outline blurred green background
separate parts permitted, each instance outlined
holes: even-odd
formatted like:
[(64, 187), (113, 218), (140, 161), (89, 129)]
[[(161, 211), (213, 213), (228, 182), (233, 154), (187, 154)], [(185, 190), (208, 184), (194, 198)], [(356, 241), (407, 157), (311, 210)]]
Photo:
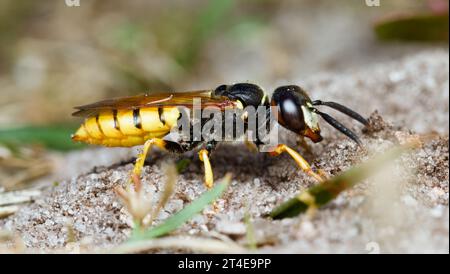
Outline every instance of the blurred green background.
[[(73, 149), (68, 134), (79, 120), (70, 116), (74, 106), (109, 97), (165, 90), (183, 90), (213, 88), (220, 84), (247, 81), (258, 83), (269, 90), (279, 85), (320, 72), (356, 68), (400, 56), (424, 47), (429, 47), (430, 43), (414, 43), (382, 42), (378, 38), (408, 38), (408, 31), (402, 33), (391, 26), (374, 27), (388, 15), (397, 13), (406, 14), (444, 14), (444, 20), (448, 20), (448, 1), (399, 0), (393, 1), (380, 1), (380, 7), (368, 7), (364, 0), (319, 1), (315, 0), (292, 1), (258, 0), (241, 1), (225, 0), (156, 1), (80, 0), (80, 7), (68, 7), (63, 0), (30, 1), (22, 0), (0, 0), (0, 143), (31, 142), (36, 139), (53, 149)], [(432, 29), (438, 29), (437, 37), (424, 35), (425, 40), (448, 40), (448, 25), (446, 38), (440, 36), (438, 19), (437, 25), (432, 25)], [(406, 28), (412, 25), (406, 21)], [(421, 40), (420, 33), (416, 40)]]

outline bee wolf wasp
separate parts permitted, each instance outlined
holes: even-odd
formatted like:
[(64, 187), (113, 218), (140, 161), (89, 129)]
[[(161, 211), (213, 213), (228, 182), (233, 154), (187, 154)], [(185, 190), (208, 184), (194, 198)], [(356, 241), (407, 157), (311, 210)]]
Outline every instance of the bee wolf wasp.
[[(133, 176), (140, 176), (147, 155), (151, 147), (155, 146), (171, 152), (181, 153), (195, 149), (199, 149), (198, 157), (204, 164), (204, 182), (207, 188), (211, 188), (213, 184), (213, 174), (209, 156), (217, 142), (213, 140), (203, 140), (173, 141), (166, 138), (174, 127), (178, 127), (181, 115), (180, 107), (192, 108), (194, 98), (201, 98), (200, 108), (214, 107), (222, 111), (229, 109), (241, 109), (247, 106), (264, 107), (274, 114), (276, 122), (283, 127), (303, 137), (308, 137), (314, 142), (320, 142), (322, 138), (318, 121), (319, 116), (339, 131), (347, 136), (360, 145), (362, 144), (356, 134), (329, 115), (318, 110), (316, 106), (327, 106), (339, 111), (367, 126), (367, 120), (354, 111), (336, 102), (312, 101), (303, 89), (295, 85), (282, 86), (277, 88), (270, 99), (259, 86), (248, 83), (239, 83), (231, 85), (222, 85), (213, 90), (206, 90), (189, 92), (149, 94), (105, 100), (91, 104), (76, 107), (77, 111), (72, 114), (76, 116), (86, 117), (84, 122), (71, 138), (75, 141), (104, 146), (117, 147), (130, 147), (144, 144), (143, 151), (138, 155), (133, 171)], [(323, 181), (323, 176), (314, 171), (309, 164), (298, 152), (284, 144), (277, 144), (269, 153), (274, 156), (286, 153), (292, 157), (303, 171), (319, 181)], [(253, 142), (257, 147), (262, 143), (257, 137)], [(257, 118), (264, 120), (269, 119), (265, 116)]]

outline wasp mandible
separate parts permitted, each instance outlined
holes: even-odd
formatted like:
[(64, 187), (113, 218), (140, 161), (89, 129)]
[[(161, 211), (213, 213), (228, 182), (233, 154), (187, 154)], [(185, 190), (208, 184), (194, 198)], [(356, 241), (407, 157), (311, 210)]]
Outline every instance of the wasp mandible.
[[(145, 160), (152, 145), (171, 152), (182, 153), (199, 148), (198, 157), (204, 164), (204, 183), (207, 188), (211, 188), (213, 184), (213, 173), (209, 157), (218, 141), (201, 139), (199, 140), (175, 141), (166, 138), (174, 127), (178, 127), (181, 115), (180, 107), (192, 108), (194, 98), (201, 98), (201, 108), (214, 107), (222, 111), (229, 109), (242, 109), (247, 106), (260, 107), (265, 107), (274, 114), (279, 125), (303, 137), (307, 137), (315, 143), (322, 140), (318, 120), (319, 116), (336, 129), (360, 145), (362, 145), (357, 135), (331, 116), (318, 110), (317, 106), (327, 106), (339, 111), (367, 126), (367, 120), (354, 111), (336, 102), (312, 101), (305, 91), (300, 86), (292, 85), (282, 86), (277, 88), (270, 99), (259, 86), (249, 83), (239, 83), (231, 85), (220, 85), (216, 89), (188, 92), (148, 94), (106, 100), (82, 106), (76, 107), (77, 111), (72, 115), (86, 117), (84, 122), (71, 138), (75, 141), (104, 146), (117, 147), (130, 147), (144, 144), (143, 151), (137, 156), (132, 175), (140, 177)], [(312, 169), (310, 165), (298, 152), (284, 144), (277, 144), (269, 153), (275, 157), (285, 152), (291, 156), (302, 170), (320, 182), (324, 180), (322, 175)], [(257, 147), (262, 143), (257, 137), (253, 142)], [(266, 115), (257, 119), (267, 119)], [(245, 115), (240, 118), (246, 120)]]

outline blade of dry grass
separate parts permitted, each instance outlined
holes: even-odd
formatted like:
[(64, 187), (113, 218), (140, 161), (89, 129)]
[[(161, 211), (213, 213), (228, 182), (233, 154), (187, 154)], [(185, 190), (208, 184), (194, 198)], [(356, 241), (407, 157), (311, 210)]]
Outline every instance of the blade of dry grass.
[(18, 206), (12, 205), (14, 206), (10, 206), (0, 207), (0, 219), (5, 218), (13, 214), (20, 209), (19, 208)]
[(159, 200), (157, 205), (154, 209), (151, 215), (151, 220), (150, 218), (149, 224), (151, 225), (153, 221), (158, 215), (161, 210), (167, 203), (172, 194), (173, 194), (177, 179), (177, 167), (173, 164), (165, 164), (163, 167), (164, 172), (166, 175), (166, 181), (165, 188), (163, 192), (162, 196)]
[(33, 198), (39, 196), (42, 192), (38, 190), (22, 190), (20, 191), (13, 191), (2, 193), (0, 193), (0, 206), (8, 205), (12, 205), (22, 203), (29, 202), (33, 200)]
[(246, 226), (246, 233), (247, 245), (249, 249), (256, 250), (257, 248), (257, 244), (256, 240), (254, 227), (248, 209), (247, 209), (244, 216), (244, 222)]
[[(178, 236), (176, 237), (169, 237), (156, 239), (144, 240), (128, 242), (113, 249), (105, 252), (112, 253), (136, 253), (143, 252), (154, 249), (185, 249), (198, 252), (219, 253), (240, 253), (245, 252), (245, 249), (236, 244), (223, 242), (223, 241), (205, 238), (182, 237)], [(103, 251), (99, 252), (103, 254)]]

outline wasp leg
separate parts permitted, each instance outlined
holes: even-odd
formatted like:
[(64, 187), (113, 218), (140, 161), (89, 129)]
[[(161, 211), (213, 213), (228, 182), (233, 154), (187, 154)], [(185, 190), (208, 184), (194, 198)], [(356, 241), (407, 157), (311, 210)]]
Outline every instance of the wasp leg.
[[(211, 150), (215, 147), (215, 143), (209, 142), (206, 146), (206, 148), (201, 149), (199, 152), (199, 158), (204, 164), (204, 170), (205, 174), (204, 183), (207, 189), (211, 189), (213, 186), (213, 173), (211, 165), (209, 158), (209, 154)], [(213, 209), (216, 214), (219, 210), (219, 208), (216, 202), (217, 201), (214, 201), (212, 207), (213, 205)]]
[(206, 149), (201, 149), (199, 152), (199, 158), (204, 164), (204, 170), (205, 174), (204, 183), (207, 189), (208, 189), (212, 188), (213, 184), (213, 173), (211, 165), (208, 154), (209, 154), (209, 151)]
[(132, 174), (132, 176), (136, 176), (139, 178), (142, 172), (142, 169), (146, 158), (149, 151), (153, 145), (163, 149), (166, 149), (166, 141), (163, 140), (158, 138), (153, 138), (148, 140), (144, 143), (143, 150), (138, 156), (135, 163)]
[(148, 153), (152, 146), (154, 145), (162, 149), (177, 153), (182, 153), (190, 150), (200, 142), (189, 142), (180, 144), (172, 141), (168, 141), (161, 139), (157, 138), (153, 138), (148, 140), (144, 143), (143, 150), (138, 156), (133, 170), (132, 176), (136, 176), (139, 178), (141, 174), (144, 163)]
[(315, 179), (319, 182), (323, 182), (324, 178), (318, 174), (314, 172), (308, 162), (298, 153), (284, 144), (279, 144), (274, 150), (270, 152), (270, 155), (275, 156), (277, 156), (283, 153), (283, 152), (287, 152), (296, 162), (303, 171)]
[[(308, 144), (303, 136), (300, 136), (298, 142), (296, 143), (307, 151), (305, 152), (309, 154), (307, 155), (313, 155), (312, 149), (311, 148), (309, 144)], [(326, 172), (321, 169), (317, 169), (317, 173), (323, 178), (328, 178), (328, 176)]]

